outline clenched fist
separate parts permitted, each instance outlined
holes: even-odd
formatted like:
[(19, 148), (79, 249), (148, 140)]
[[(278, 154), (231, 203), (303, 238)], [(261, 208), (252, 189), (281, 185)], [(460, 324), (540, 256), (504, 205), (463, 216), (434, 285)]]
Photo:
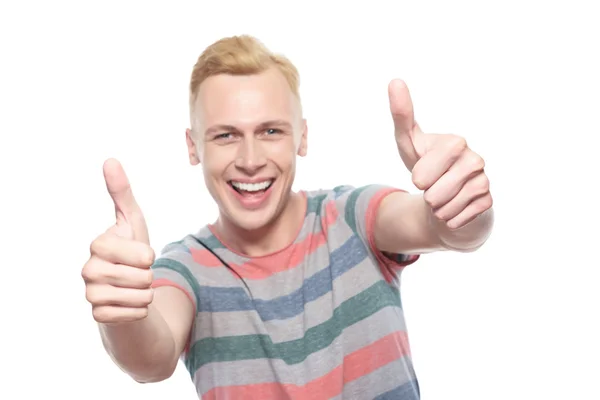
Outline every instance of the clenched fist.
[(85, 282), (87, 300), (91, 303), (94, 319), (98, 322), (110, 324), (124, 322), (129, 322), (145, 318), (148, 314), (148, 307), (154, 298), (151, 286), (153, 278), (151, 268), (155, 255), (149, 244), (148, 230), (142, 213), (132, 193), (130, 185), (122, 166), (115, 159), (108, 159), (104, 165), (104, 175), (108, 191), (115, 205), (116, 223), (91, 243), (89, 259), (82, 270), (82, 276)]

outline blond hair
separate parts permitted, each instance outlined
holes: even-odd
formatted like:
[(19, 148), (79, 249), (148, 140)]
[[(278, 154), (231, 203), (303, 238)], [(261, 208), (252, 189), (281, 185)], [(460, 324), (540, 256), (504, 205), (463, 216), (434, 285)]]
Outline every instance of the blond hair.
[(272, 53), (264, 44), (254, 37), (247, 35), (240, 35), (223, 38), (215, 42), (205, 49), (198, 59), (193, 68), (189, 88), (189, 101), (191, 122), (194, 126), (194, 106), (200, 86), (204, 80), (212, 76), (221, 74), (240, 75), (248, 75), (261, 73), (272, 67), (277, 68), (283, 75), (287, 81), (293, 94), (299, 98), (299, 74), (297, 69), (288, 58), (280, 54)]

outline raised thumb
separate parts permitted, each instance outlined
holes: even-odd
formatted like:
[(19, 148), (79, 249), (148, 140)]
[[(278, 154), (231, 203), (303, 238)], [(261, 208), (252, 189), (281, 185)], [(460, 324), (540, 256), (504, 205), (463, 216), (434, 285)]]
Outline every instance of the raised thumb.
[(149, 235), (145, 219), (141, 210), (133, 194), (129, 181), (121, 164), (115, 159), (110, 158), (104, 162), (103, 171), (107, 189), (113, 201), (115, 207), (117, 231), (121, 235), (130, 236), (134, 239), (149, 244)]
[(393, 118), (395, 139), (402, 159), (409, 170), (412, 170), (415, 163), (419, 160), (422, 155), (419, 150), (422, 132), (415, 120), (413, 103), (407, 86), (403, 80), (395, 79), (389, 83), (388, 90), (390, 111)]

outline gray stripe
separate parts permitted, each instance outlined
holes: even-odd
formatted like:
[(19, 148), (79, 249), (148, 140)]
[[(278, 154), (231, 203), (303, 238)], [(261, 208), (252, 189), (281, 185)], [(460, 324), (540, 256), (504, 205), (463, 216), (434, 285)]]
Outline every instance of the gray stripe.
[(207, 364), (198, 369), (192, 378), (197, 386), (206, 381), (210, 386), (206, 388), (196, 387), (204, 392), (218, 386), (227, 386), (277, 382), (288, 384), (303, 385), (317, 378), (326, 374), (341, 364), (345, 356), (370, 344), (391, 333), (402, 330), (403, 326), (398, 320), (396, 310), (387, 307), (356, 324), (350, 326), (326, 348), (309, 355), (304, 362), (288, 366), (282, 359), (267, 359), (245, 360)]
[[(407, 371), (412, 371), (412, 363), (409, 357), (403, 357), (376, 370), (370, 374), (347, 383), (344, 387), (342, 394), (334, 398), (338, 400), (355, 400), (372, 399), (379, 395), (390, 391), (402, 385), (410, 383), (414, 380), (414, 375), (407, 375)], [(418, 400), (413, 396), (407, 397), (391, 397), (390, 400)]]
[(368, 258), (340, 277), (333, 281), (333, 292), (329, 292), (313, 301), (304, 304), (304, 312), (286, 319), (263, 321), (255, 310), (224, 312), (199, 312), (198, 317), (200, 323), (194, 340), (200, 340), (208, 337), (245, 335), (268, 332), (273, 342), (282, 342), (297, 339), (303, 336), (305, 331), (326, 321), (332, 317), (334, 309), (350, 298), (368, 288), (380, 279), (378, 270), (370, 262)]

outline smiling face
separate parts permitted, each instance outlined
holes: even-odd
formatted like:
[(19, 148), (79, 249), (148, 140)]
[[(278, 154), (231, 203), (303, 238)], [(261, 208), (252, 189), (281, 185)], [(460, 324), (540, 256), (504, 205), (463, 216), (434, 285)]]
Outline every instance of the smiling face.
[(192, 132), (188, 130), (187, 139), (190, 161), (194, 165), (202, 162), (206, 186), (219, 207), (221, 222), (246, 231), (255, 231), (267, 227), (286, 211), (295, 175), (296, 155), (306, 155), (306, 123), (302, 116), (299, 98), (293, 94), (287, 81), (278, 69), (271, 68), (261, 73), (248, 75), (234, 75), (222, 74), (209, 77), (200, 86), (194, 106), (194, 117), (195, 125)]

